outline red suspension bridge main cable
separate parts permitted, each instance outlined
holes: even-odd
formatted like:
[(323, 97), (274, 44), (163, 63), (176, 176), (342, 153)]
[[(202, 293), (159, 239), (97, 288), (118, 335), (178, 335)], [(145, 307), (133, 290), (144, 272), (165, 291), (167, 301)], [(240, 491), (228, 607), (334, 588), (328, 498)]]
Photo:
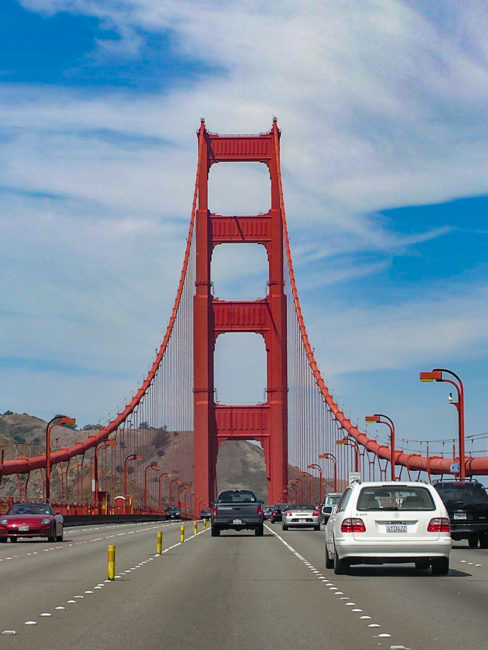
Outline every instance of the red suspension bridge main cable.
[[(391, 462), (391, 451), (388, 445), (383, 445), (372, 439), (358, 429), (343, 412), (332, 396), (323, 379), (319, 369), (310, 343), (305, 324), (298, 294), (292, 260), (283, 194), (278, 133), (274, 130), (274, 141), (275, 153), (278, 163), (278, 180), (282, 215), (286, 257), (288, 265), (294, 305), (305, 352), (317, 386), (334, 419), (346, 432), (369, 452), (375, 454), (377, 458)], [(395, 464), (403, 466), (408, 470), (419, 471), (435, 474), (450, 473), (451, 459), (435, 456), (427, 457), (413, 453), (409, 454), (399, 450), (395, 450), (394, 459)], [(488, 457), (466, 458), (466, 475), (488, 474)]]
[[(54, 451), (50, 454), (50, 465), (68, 461), (75, 456), (83, 455), (89, 449), (96, 447), (105, 440), (124, 423), (135, 410), (148, 390), (152, 383), (166, 351), (173, 329), (181, 299), (190, 256), (191, 245), (194, 227), (198, 192), (200, 162), (204, 132), (203, 122), (198, 132), (198, 154), (197, 169), (192, 206), (191, 217), (186, 245), (184, 260), (175, 301), (164, 337), (155, 359), (146, 377), (137, 392), (121, 412), (96, 434), (90, 435), (86, 440), (81, 441), (70, 447)], [(46, 456), (43, 454), (32, 458), (24, 457), (4, 461), (0, 468), (1, 475), (6, 475), (26, 473), (36, 469), (44, 468), (46, 464)]]

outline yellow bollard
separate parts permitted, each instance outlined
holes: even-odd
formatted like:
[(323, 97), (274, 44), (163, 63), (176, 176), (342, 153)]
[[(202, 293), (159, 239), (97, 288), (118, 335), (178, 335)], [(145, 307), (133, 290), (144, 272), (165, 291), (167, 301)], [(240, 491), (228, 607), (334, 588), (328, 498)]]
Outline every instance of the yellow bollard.
[(181, 524), (180, 531), (180, 541), (183, 542), (185, 541), (185, 528), (184, 524)]
[(160, 555), (162, 552), (162, 545), (163, 533), (162, 531), (158, 531), (157, 534), (157, 549), (156, 553)]
[(116, 549), (115, 545), (109, 545), (108, 548), (108, 579), (110, 580), (114, 580), (115, 576), (115, 549)]
[(194, 535), (197, 535), (198, 531), (198, 526), (197, 521), (194, 521)]
[(203, 529), (206, 530), (207, 526), (207, 520), (205, 517), (203, 520)]

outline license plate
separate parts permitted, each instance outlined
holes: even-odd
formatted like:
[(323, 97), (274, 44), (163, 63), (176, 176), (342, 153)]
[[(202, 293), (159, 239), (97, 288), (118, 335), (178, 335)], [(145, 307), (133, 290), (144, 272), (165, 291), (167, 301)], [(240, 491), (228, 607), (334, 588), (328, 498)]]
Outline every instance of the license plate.
[(25, 532), (29, 531), (29, 526), (27, 525), (22, 525), (18, 527), (19, 532)]
[(234, 519), (233, 522), (234, 525), (242, 525), (242, 523), (243, 523), (241, 519)]
[(407, 524), (387, 524), (386, 528), (386, 532), (389, 533), (407, 533)]
[(467, 517), (466, 513), (454, 513), (453, 516), (454, 519), (457, 520), (465, 520)]

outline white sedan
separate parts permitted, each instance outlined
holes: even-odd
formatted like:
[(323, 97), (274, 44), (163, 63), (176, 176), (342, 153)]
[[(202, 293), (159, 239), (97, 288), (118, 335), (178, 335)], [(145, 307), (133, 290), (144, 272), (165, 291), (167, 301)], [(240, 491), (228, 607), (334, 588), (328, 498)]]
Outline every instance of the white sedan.
[(315, 506), (308, 504), (290, 504), (286, 510), (282, 512), (282, 529), (285, 531), (292, 527), (311, 527), (315, 530), (320, 530), (320, 512)]
[(449, 570), (449, 556), (452, 544), (448, 513), (438, 493), (431, 485), (421, 482), (355, 482), (347, 487), (339, 503), (333, 510), (325, 530), (325, 564), (337, 574), (347, 573), (352, 564), (372, 564), (413, 562), (418, 570), (432, 568), (432, 573), (438, 575), (447, 574)]

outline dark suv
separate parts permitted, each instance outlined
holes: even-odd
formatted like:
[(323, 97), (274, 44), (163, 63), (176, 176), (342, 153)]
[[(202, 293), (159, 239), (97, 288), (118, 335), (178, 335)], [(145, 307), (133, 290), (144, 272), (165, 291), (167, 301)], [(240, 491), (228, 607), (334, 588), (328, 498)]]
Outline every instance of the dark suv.
[(483, 485), (474, 479), (468, 479), (463, 481), (457, 480), (436, 481), (433, 485), (440, 495), (449, 513), (451, 528), (451, 536), (453, 540), (467, 539), (470, 547), (474, 548), (478, 546), (479, 541), (481, 548), (488, 548), (488, 495)]

